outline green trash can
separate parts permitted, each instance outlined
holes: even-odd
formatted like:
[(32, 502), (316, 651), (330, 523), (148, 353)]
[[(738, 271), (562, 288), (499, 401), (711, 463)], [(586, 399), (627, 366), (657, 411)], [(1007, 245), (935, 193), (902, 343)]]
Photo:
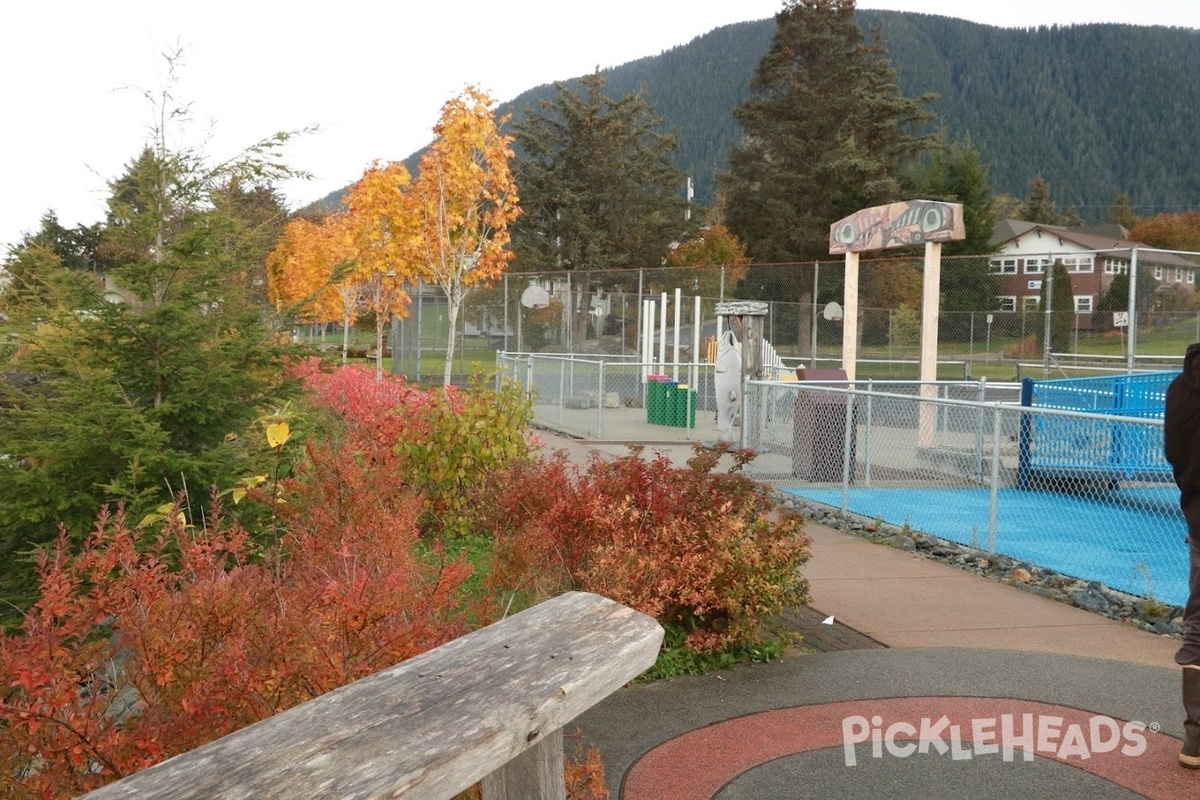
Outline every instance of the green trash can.
[(668, 387), (665, 376), (650, 375), (648, 380), (646, 390), (647, 422), (651, 424), (668, 424), (667, 408), (668, 398)]

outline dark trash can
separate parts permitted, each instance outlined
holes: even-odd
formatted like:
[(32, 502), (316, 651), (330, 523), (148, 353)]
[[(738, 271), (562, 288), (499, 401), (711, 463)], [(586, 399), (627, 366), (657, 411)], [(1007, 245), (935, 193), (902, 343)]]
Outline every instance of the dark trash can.
[[(841, 482), (843, 477), (843, 462), (845, 457), (846, 437), (847, 395), (843, 393), (817, 390), (807, 390), (801, 385), (797, 392), (794, 413), (794, 435), (792, 451), (793, 476), (815, 482)], [(848, 380), (845, 371), (840, 369), (797, 369), (798, 382), (835, 382)], [(852, 409), (849, 461), (851, 466), (850, 477), (853, 481), (856, 455), (855, 410)]]

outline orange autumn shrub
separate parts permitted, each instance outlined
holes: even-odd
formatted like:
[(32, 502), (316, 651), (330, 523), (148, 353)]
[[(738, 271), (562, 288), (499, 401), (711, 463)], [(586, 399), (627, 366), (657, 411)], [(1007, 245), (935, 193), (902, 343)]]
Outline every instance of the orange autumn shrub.
[(572, 467), (561, 454), (534, 463), (516, 463), (477, 498), (474, 523), (479, 531), (490, 533), (496, 540), (492, 578), (496, 586), (536, 597), (575, 588), (600, 593), (684, 631), (689, 650), (710, 653), (755, 640), (759, 622), (806, 598), (807, 586), (799, 570), (809, 555), (801, 518), (776, 512), (767, 487), (748, 478), (742, 469), (752, 456), (749, 452), (733, 453), (734, 467), (726, 473), (715, 470), (722, 452), (697, 448), (685, 468), (674, 467), (664, 455), (644, 460), (638, 447), (628, 456), (609, 461), (596, 457), (582, 470)]
[(219, 497), (211, 497), (208, 516), (187, 524), (180, 503), (154, 531), (138, 530), (119, 513), (102, 512), (81, 551), (70, 556), (65, 533), (54, 552), (40, 556), (41, 597), (15, 635), (0, 635), (0, 796), (50, 798), (78, 795), (429, 649), (465, 633), (466, 620), (483, 616), (465, 603), (460, 589), (470, 567), (420, 543), (417, 523), (422, 501), (386, 474), (365, 469), (358, 460), (327, 448), (310, 448), (311, 462), (301, 477), (287, 483), (279, 514), (285, 531), (277, 547), (259, 549), (245, 530), (222, 515)]

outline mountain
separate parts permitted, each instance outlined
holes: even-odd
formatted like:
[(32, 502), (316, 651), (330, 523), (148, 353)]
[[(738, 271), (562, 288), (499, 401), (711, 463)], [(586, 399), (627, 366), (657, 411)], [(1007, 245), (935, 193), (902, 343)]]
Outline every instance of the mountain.
[[(1134, 210), (1143, 215), (1200, 208), (1200, 80), (1200, 30), (1109, 24), (1005, 29), (947, 17), (905, 12), (858, 10), (857, 18), (865, 33), (879, 27), (905, 95), (937, 94), (933, 108), (950, 138), (968, 138), (989, 165), (993, 192), (1023, 198), (1039, 173), (1051, 184), (1053, 202), (1064, 212), (1072, 204), (1087, 221), (1100, 221), (1119, 193), (1128, 193)], [(694, 178), (697, 203), (712, 204), (718, 175), (741, 133), (730, 112), (748, 94), (751, 77), (775, 30), (773, 18), (721, 27), (671, 50), (605, 70), (607, 95), (618, 97), (641, 89), (679, 142), (678, 165)], [(498, 109), (517, 118), (557, 94), (551, 83), (529, 89)], [(333, 193), (321, 203), (336, 203), (341, 193)], [(418, 153), (407, 161), (414, 168)]]

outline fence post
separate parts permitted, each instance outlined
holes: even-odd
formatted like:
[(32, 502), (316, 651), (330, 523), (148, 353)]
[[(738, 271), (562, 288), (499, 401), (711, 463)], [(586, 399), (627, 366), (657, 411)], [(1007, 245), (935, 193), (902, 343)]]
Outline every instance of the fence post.
[(605, 384), (605, 364), (602, 360), (599, 364), (598, 391), (598, 413), (597, 438), (603, 438), (604, 411), (606, 403)]
[(873, 398), (873, 379), (868, 379), (867, 386), (864, 439), (864, 484), (869, 487), (871, 483), (872, 447)]
[[(1029, 489), (1029, 476), (1031, 456), (1032, 436), (1032, 426), (1033, 422), (1031, 413), (1022, 412), (1019, 421), (1018, 448), (1018, 469), (1016, 485), (1018, 489), (1025, 490)], [(1021, 394), (1020, 403), (1022, 407), (1030, 407), (1032, 403), (1034, 381), (1028, 377), (1021, 380)]]
[[(1001, 454), (1001, 408), (996, 406), (993, 410), (993, 451), (988, 531), (988, 554), (994, 554), (996, 545), (996, 533), (998, 510), (998, 498)], [(1022, 425), (1024, 425), (1024, 419), (1026, 415), (1022, 414)]]
[[(985, 420), (985, 410), (980, 406), (979, 413), (979, 421), (977, 426), (976, 457), (976, 480), (980, 485), (984, 485), (983, 463), (984, 455), (984, 435), (983, 431)], [(986, 402), (986, 385), (987, 379), (985, 375), (978, 380), (977, 402), (982, 403)]]
[(847, 396), (843, 451), (842, 501), (841, 512), (844, 521), (848, 513), (848, 503), (849, 485), (852, 471), (851, 458), (852, 451), (851, 444), (855, 433), (854, 422), (854, 410), (855, 394), (849, 383), (846, 387)]

